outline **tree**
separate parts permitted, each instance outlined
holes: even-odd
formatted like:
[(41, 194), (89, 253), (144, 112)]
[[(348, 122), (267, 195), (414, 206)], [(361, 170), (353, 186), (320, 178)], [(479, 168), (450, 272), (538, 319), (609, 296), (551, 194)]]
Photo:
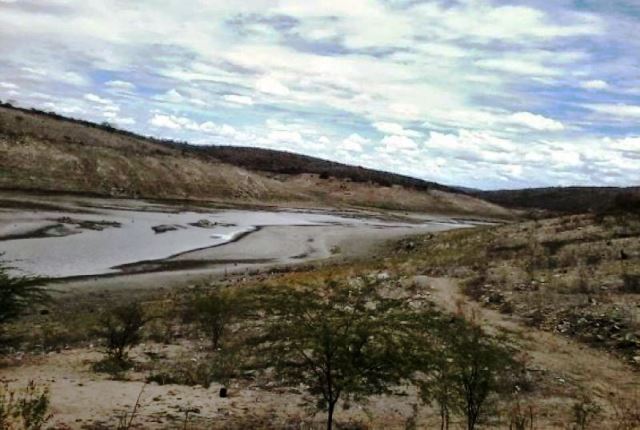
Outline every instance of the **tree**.
[(492, 395), (499, 392), (505, 387), (505, 383), (514, 367), (514, 363), (509, 352), (483, 333), (480, 327), (461, 323), (456, 335), (447, 340), (445, 358), (450, 364), (448, 379), (452, 384), (457, 404), (456, 408), (465, 416), (468, 430), (474, 430), (479, 421), (488, 408)]
[(509, 387), (515, 366), (514, 362), (509, 351), (492, 338), (484, 334), (480, 328), (458, 317), (450, 317), (437, 320), (435, 325), (433, 318), (424, 331), (431, 333), (432, 350), (425, 358), (419, 354), (416, 368), (419, 372), (416, 382), (420, 391), (421, 398), (425, 402), (436, 401), (440, 410), (441, 430), (449, 429), (450, 415), (461, 415), (465, 417), (468, 430), (475, 429), (479, 421), (488, 411), (494, 395)]
[(210, 338), (213, 349), (218, 349), (227, 330), (229, 325), (237, 315), (238, 310), (238, 301), (231, 291), (227, 290), (217, 290), (207, 295), (197, 297), (194, 299), (192, 308), (194, 312), (194, 316), (201, 327), (207, 334)]
[(119, 364), (125, 364), (127, 361), (128, 352), (130, 348), (138, 344), (141, 340), (141, 331), (147, 320), (144, 315), (142, 308), (137, 302), (129, 305), (119, 306), (106, 311), (99, 320), (99, 324), (95, 331), (97, 335), (104, 338), (106, 342), (107, 355)]
[(419, 380), (418, 385), (422, 399), (425, 402), (431, 399), (435, 400), (439, 406), (440, 422), (440, 430), (449, 430), (450, 419), (452, 412), (455, 412), (455, 392), (451, 361), (444, 355), (436, 355), (433, 360), (433, 366), (429, 380)]
[(13, 276), (8, 273), (10, 268), (5, 262), (0, 260), (0, 325), (4, 324), (17, 318), (30, 308), (36, 304), (46, 302), (49, 298), (49, 294), (43, 285), (46, 281), (45, 278), (29, 276)]
[(306, 384), (308, 392), (317, 397), (319, 409), (327, 411), (326, 428), (332, 430), (335, 407), (340, 399), (350, 399), (357, 401), (369, 395), (387, 393), (394, 386), (410, 377), (412, 373), (413, 354), (417, 345), (411, 328), (416, 314), (404, 301), (386, 299), (380, 296), (372, 285), (352, 286), (330, 282), (323, 287), (306, 287), (294, 290), (286, 288), (272, 296), (268, 303), (272, 318), (266, 325), (264, 335), (259, 339), (260, 349), (259, 353), (268, 365), (273, 365), (277, 375), (285, 381), (294, 384)]

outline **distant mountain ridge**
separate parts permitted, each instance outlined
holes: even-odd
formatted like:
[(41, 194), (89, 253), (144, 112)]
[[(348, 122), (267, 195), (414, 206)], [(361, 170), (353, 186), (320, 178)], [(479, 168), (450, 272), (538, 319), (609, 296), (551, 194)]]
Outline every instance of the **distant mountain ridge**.
[(502, 206), (516, 209), (542, 209), (555, 212), (573, 214), (591, 212), (601, 212), (611, 210), (627, 210), (635, 208), (636, 202), (640, 197), (640, 187), (586, 187), (575, 186), (571, 187), (557, 187), (488, 191), (474, 191), (470, 194)]

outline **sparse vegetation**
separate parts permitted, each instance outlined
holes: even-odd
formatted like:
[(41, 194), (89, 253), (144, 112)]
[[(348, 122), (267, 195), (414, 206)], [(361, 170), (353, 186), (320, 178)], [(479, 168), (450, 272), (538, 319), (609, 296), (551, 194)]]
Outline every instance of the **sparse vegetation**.
[(52, 417), (49, 410), (50, 400), (49, 388), (38, 386), (32, 381), (22, 390), (10, 388), (6, 383), (0, 385), (0, 428), (7, 430), (41, 430)]
[(274, 316), (260, 337), (259, 354), (268, 366), (274, 366), (278, 377), (291, 384), (306, 384), (308, 392), (318, 398), (318, 407), (327, 412), (327, 429), (332, 430), (334, 412), (339, 399), (360, 400), (370, 395), (390, 392), (391, 388), (412, 376), (411, 355), (415, 339), (409, 325), (417, 315), (410, 312), (403, 302), (384, 298), (375, 290), (375, 286), (363, 280), (358, 280), (350, 285), (331, 282), (323, 285), (279, 292), (267, 302)]
[(103, 360), (97, 368), (112, 369), (124, 369), (129, 365), (128, 360), (128, 350), (141, 341), (141, 331), (147, 320), (140, 304), (136, 303), (115, 307), (104, 312), (95, 331), (96, 335), (104, 340), (107, 356), (107, 360)]
[(49, 294), (43, 286), (45, 279), (39, 277), (25, 276), (13, 276), (8, 273), (10, 269), (5, 261), (0, 260), (0, 329), (2, 329), (3, 325), (17, 318), (25, 312), (29, 310), (33, 310), (34, 306), (46, 302), (49, 298)]
[(434, 355), (436, 357), (433, 362), (422, 363), (421, 370), (430, 378), (420, 383), (422, 400), (435, 400), (439, 406), (441, 429), (447, 429), (452, 415), (460, 415), (465, 418), (467, 430), (473, 430), (484, 417), (489, 415), (499, 394), (504, 393), (510, 394), (508, 390), (513, 388), (512, 379), (516, 365), (510, 352), (485, 335), (479, 327), (469, 324), (461, 319), (455, 319), (448, 322), (444, 328), (444, 333), (440, 335), (441, 344)]
[[(637, 428), (637, 405), (627, 392), (615, 399), (604, 398), (599, 388), (584, 400), (580, 394), (594, 372), (601, 386), (614, 391), (628, 385), (615, 386), (608, 367), (599, 373), (586, 366), (573, 373), (570, 366), (540, 366), (540, 357), (548, 352), (538, 348), (532, 363), (520, 364), (521, 347), (543, 342), (551, 353), (567, 344), (565, 336), (612, 353), (632, 364), (640, 360), (638, 300), (634, 276), (638, 271), (640, 221), (631, 215), (606, 214), (601, 217), (588, 215), (448, 232), (406, 239), (377, 251), (376, 260), (335, 262), (244, 274), (185, 287), (143, 291), (72, 293), (79, 301), (58, 294), (43, 314), (27, 310), (5, 325), (12, 334), (20, 334), (20, 342), (6, 355), (7, 366), (39, 360), (62, 360), (79, 350), (84, 354), (83, 363), (96, 361), (95, 333), (103, 339), (107, 355), (96, 367), (127, 378), (109, 384), (150, 383), (160, 395), (145, 400), (133, 424), (165, 419), (177, 428), (242, 428), (247, 422), (254, 428), (309, 428), (331, 418), (334, 428), (364, 428), (387, 418), (390, 428), (508, 428), (516, 430), (557, 427), (619, 429)], [(435, 277), (456, 277), (468, 297), (438, 296)], [(482, 330), (487, 322), (463, 311), (463, 304), (478, 302), (472, 308), (503, 322)], [(115, 428), (119, 417), (126, 426), (132, 416), (111, 412), (103, 428)], [(188, 392), (207, 398), (207, 407), (192, 405)], [(218, 384), (229, 391), (229, 400), (212, 395)], [(91, 374), (97, 386), (110, 376)], [(545, 332), (553, 334), (552, 341), (535, 339)], [(443, 304), (453, 315), (436, 308), (431, 302)], [(100, 313), (105, 301), (117, 305)], [(157, 412), (161, 404), (168, 410), (165, 417)], [(587, 346), (576, 355), (593, 353)], [(136, 302), (145, 306), (116, 306)], [(533, 328), (519, 330), (525, 323)], [(156, 404), (155, 412), (145, 409)]]
[(575, 402), (572, 408), (573, 416), (573, 428), (577, 430), (586, 430), (592, 426), (601, 412), (601, 407), (590, 397), (584, 394), (581, 399)]
[(188, 311), (188, 318), (192, 318), (196, 320), (203, 332), (205, 332), (210, 340), (212, 348), (215, 350), (219, 348), (228, 330), (230, 324), (239, 316), (240, 311), (240, 303), (236, 296), (229, 290), (214, 289), (214, 290), (202, 295), (197, 296), (193, 301)]

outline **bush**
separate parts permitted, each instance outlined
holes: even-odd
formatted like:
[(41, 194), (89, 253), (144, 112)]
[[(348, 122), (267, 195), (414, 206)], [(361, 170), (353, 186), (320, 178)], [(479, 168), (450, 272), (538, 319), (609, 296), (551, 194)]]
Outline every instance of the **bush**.
[(640, 274), (623, 274), (622, 277), (623, 284), (622, 288), (622, 292), (634, 294), (640, 294)]
[(49, 412), (50, 398), (48, 387), (39, 387), (32, 380), (23, 392), (9, 389), (6, 383), (0, 387), (0, 428), (11, 430), (40, 430), (52, 418)]
[(160, 385), (173, 384), (191, 386), (199, 385), (207, 389), (213, 381), (211, 363), (206, 360), (199, 360), (197, 361), (187, 360), (172, 363), (168, 368), (164, 368), (158, 371), (151, 373), (146, 382), (154, 382)]
[(141, 331), (146, 321), (142, 308), (138, 303), (116, 307), (105, 312), (100, 319), (97, 327), (95, 331), (97, 335), (105, 339), (107, 356), (117, 364), (123, 364), (127, 362), (127, 357), (129, 349), (141, 342)]
[(193, 301), (191, 309), (197, 322), (209, 338), (213, 349), (219, 349), (229, 326), (238, 314), (239, 310), (239, 304), (237, 299), (230, 290), (217, 290), (206, 295), (197, 297)]
[(523, 406), (520, 401), (517, 401), (509, 411), (508, 415), (509, 419), (509, 430), (533, 430), (535, 423), (535, 408), (531, 405)]
[(46, 280), (45, 278), (28, 276), (11, 276), (8, 272), (10, 268), (5, 262), (0, 261), (0, 325), (14, 320), (36, 304), (45, 302), (49, 299), (49, 295), (43, 285)]
[(582, 398), (575, 402), (572, 408), (573, 419), (572, 423), (575, 430), (585, 430), (591, 427), (592, 424), (601, 412), (601, 407), (585, 394)]
[(173, 384), (192, 386), (198, 385), (208, 388), (214, 381), (226, 387), (230, 380), (237, 375), (238, 363), (238, 358), (236, 354), (226, 350), (216, 352), (213, 356), (197, 360), (188, 359), (170, 363), (170, 366), (162, 368), (152, 373), (147, 379), (148, 382), (155, 382), (160, 385)]

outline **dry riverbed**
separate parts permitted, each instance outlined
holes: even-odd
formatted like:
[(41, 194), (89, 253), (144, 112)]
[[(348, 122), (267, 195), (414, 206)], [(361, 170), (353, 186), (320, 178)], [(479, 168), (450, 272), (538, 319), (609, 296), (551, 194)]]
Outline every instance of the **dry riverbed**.
[(170, 272), (180, 272), (176, 275), (194, 277), (243, 271), (270, 266), (294, 264), (336, 257), (349, 257), (365, 255), (375, 243), (407, 235), (468, 227), (478, 223), (439, 216), (416, 216), (352, 210), (255, 208), (249, 209), (211, 208), (199, 206), (182, 206), (133, 200), (112, 200), (71, 197), (18, 196), (10, 194), (2, 196), (0, 208), (0, 250), (16, 269), (16, 273), (40, 275), (60, 280), (85, 282), (103, 278), (139, 275), (135, 282), (139, 285), (159, 279), (157, 274), (166, 275)]

